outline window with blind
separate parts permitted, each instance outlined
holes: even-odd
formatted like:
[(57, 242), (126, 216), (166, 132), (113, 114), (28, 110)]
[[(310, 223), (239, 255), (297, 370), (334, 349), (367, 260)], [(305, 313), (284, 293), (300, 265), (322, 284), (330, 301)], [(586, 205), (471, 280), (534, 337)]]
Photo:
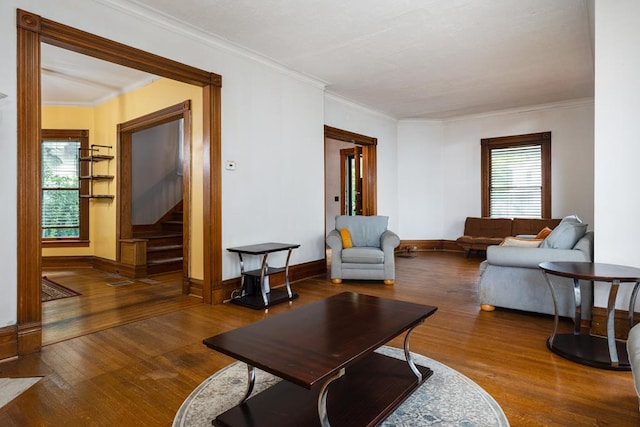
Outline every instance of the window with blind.
[(551, 132), (531, 134), (484, 139), (480, 142), (482, 146), (482, 183), (483, 187), (482, 202), (482, 215), (486, 217), (529, 218), (551, 218), (550, 169), (550, 154)]
[(71, 242), (88, 240), (88, 199), (79, 197), (87, 193), (87, 183), (79, 179), (80, 175), (84, 173), (87, 166), (80, 162), (80, 148), (88, 148), (88, 130), (42, 130), (41, 151), (41, 171), (42, 187), (41, 202), (42, 214), (41, 225), (43, 242), (62, 241)]

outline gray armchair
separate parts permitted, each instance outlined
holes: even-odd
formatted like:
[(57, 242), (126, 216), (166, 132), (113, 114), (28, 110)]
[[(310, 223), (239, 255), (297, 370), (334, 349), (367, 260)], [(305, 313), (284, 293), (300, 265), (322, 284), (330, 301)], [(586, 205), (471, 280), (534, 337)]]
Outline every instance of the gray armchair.
[[(388, 221), (388, 216), (341, 216), (336, 216), (336, 228), (329, 233), (326, 239), (326, 243), (331, 249), (331, 281), (336, 284), (341, 283), (343, 279), (370, 280), (383, 280), (385, 284), (393, 285), (395, 278), (395, 265), (394, 250), (400, 243), (399, 237), (393, 232), (387, 229)], [(343, 248), (343, 239), (339, 231), (344, 228), (348, 229), (353, 247)]]

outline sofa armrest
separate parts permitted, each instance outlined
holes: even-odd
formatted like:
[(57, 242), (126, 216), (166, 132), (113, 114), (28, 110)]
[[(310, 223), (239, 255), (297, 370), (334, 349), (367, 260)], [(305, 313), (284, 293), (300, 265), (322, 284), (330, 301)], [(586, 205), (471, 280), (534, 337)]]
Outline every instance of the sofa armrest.
[(380, 246), (382, 250), (386, 253), (390, 250), (393, 254), (393, 250), (399, 245), (400, 241), (399, 236), (395, 233), (387, 229), (380, 237)]
[(487, 248), (487, 260), (488, 264), (501, 266), (530, 268), (537, 269), (539, 264), (543, 262), (560, 262), (567, 261), (590, 262), (586, 254), (579, 250), (569, 249), (533, 248), (509, 246), (491, 246)]
[(342, 239), (340, 233), (336, 230), (335, 229), (330, 231), (326, 238), (326, 242), (328, 246), (333, 250), (331, 251), (340, 252), (342, 249)]

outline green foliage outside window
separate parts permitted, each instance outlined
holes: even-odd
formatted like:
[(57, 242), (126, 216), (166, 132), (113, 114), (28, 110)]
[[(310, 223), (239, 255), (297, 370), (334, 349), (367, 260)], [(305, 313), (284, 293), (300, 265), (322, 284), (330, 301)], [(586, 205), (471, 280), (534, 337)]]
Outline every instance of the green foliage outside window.
[(42, 141), (42, 238), (79, 238), (80, 226), (80, 206), (79, 199), (80, 193), (78, 173), (79, 161), (78, 157), (80, 141)]

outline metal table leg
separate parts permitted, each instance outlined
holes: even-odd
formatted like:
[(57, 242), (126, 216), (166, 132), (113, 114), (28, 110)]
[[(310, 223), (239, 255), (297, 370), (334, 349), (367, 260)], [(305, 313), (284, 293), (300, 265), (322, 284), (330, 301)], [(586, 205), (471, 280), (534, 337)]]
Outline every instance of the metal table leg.
[(406, 360), (411, 370), (417, 377), (419, 383), (422, 382), (422, 375), (416, 366), (411, 356), (409, 348), (409, 339), (411, 334), (416, 327), (424, 322), (420, 322), (420, 323), (416, 325), (408, 330), (405, 336), (404, 343), (404, 352)]
[(322, 387), (318, 399), (318, 413), (320, 422), (322, 427), (330, 427), (330, 423), (328, 417), (326, 406), (326, 402), (329, 384), (345, 375), (345, 370), (346, 369), (342, 368), (334, 375), (327, 380)]
[(619, 367), (619, 362), (615, 338), (615, 304), (620, 281), (618, 280), (614, 280), (611, 285), (607, 307), (607, 340), (611, 362), (611, 366), (615, 367)]

